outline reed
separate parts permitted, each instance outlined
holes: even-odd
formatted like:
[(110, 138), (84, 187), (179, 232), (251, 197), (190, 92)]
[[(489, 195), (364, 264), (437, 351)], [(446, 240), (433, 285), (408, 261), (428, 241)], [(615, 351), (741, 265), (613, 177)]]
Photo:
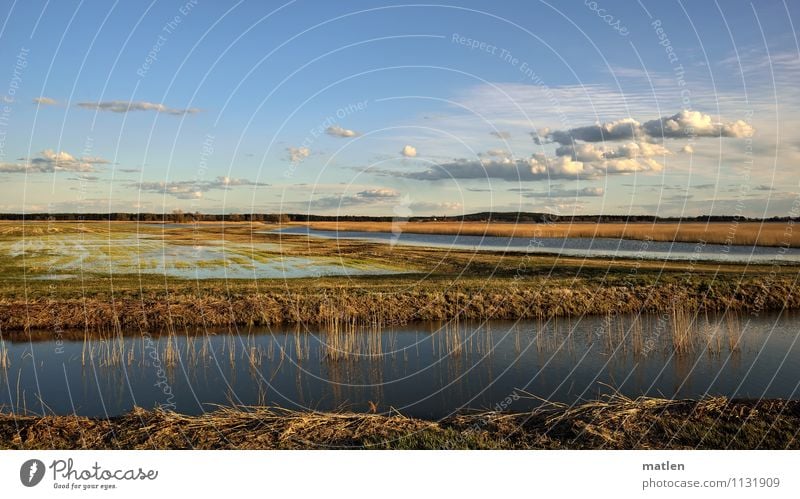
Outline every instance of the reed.
[(740, 349), (740, 344), (742, 336), (744, 333), (739, 316), (735, 311), (727, 311), (724, 317), (725, 325), (725, 329), (727, 333), (728, 346), (731, 353), (738, 352)]
[(672, 344), (675, 353), (679, 355), (685, 354), (691, 352), (694, 346), (693, 339), (693, 328), (696, 317), (690, 312), (683, 307), (677, 306), (672, 310)]
[(165, 343), (164, 352), (162, 357), (162, 361), (165, 366), (169, 368), (174, 368), (178, 364), (180, 355), (176, 343), (177, 339), (174, 332), (171, 329), (169, 335), (165, 338), (164, 343)]
[(5, 371), (9, 368), (11, 364), (9, 359), (8, 350), (5, 344), (5, 341), (0, 337), (0, 369)]
[[(155, 296), (115, 300), (114, 304), (101, 297), (88, 297), (81, 302), (36, 300), (0, 301), (0, 325), (6, 338), (22, 337), (26, 330), (52, 331), (53, 317), (57, 315), (68, 339), (77, 329), (76, 340), (87, 327), (94, 338), (98, 330), (110, 326), (118, 318), (124, 334), (136, 334), (143, 329), (152, 330), (154, 325), (171, 324), (175, 327), (300, 324), (321, 324), (331, 329), (352, 320), (361, 325), (378, 323), (384, 326), (419, 320), (453, 320), (458, 312), (458, 320), (529, 319), (644, 311), (649, 312), (669, 311), (675, 302), (683, 302), (707, 311), (731, 309), (743, 311), (800, 308), (800, 293), (794, 278), (788, 275), (777, 275), (773, 278), (732, 276), (722, 278), (699, 274), (689, 279), (678, 280), (668, 275), (650, 280), (645, 276), (630, 285), (611, 278), (604, 280), (521, 279), (517, 280), (497, 277), (486, 280), (432, 278), (422, 283), (399, 280), (397, 284), (382, 280), (357, 282), (350, 286), (327, 284), (312, 287), (307, 282), (290, 283), (285, 290), (265, 290), (207, 296), (174, 294), (167, 301)], [(34, 338), (48, 339), (47, 333), (36, 332)], [(18, 314), (20, 306), (26, 306), (28, 313)]]
[(634, 358), (640, 358), (645, 352), (645, 342), (644, 337), (641, 317), (637, 314), (634, 318), (630, 328), (630, 333), (632, 349)]

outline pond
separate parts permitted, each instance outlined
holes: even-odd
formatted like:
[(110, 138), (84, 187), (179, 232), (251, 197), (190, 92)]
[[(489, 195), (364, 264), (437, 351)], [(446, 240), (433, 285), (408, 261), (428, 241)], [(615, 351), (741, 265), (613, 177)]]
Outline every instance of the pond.
[[(680, 320), (671, 314), (609, 317), (587, 317), (541, 321), (429, 322), (390, 328), (255, 328), (232, 331), (189, 330), (171, 334), (139, 333), (133, 336), (37, 341), (10, 341), (7, 333), (0, 347), (0, 405), (4, 411), (111, 416), (125, 412), (136, 406), (151, 408), (159, 406), (193, 414), (214, 409), (217, 404), (268, 405), (297, 409), (399, 412), (413, 417), (440, 418), (462, 410), (500, 409), (524, 412), (547, 400), (572, 404), (617, 391), (623, 395), (693, 398), (711, 395), (752, 398), (797, 398), (800, 381), (800, 347), (797, 340), (800, 317), (787, 313), (761, 316), (706, 315)], [(676, 351), (676, 338), (690, 338)]]
[(536, 238), (489, 236), (398, 233), (351, 231), (328, 231), (312, 229), (302, 226), (279, 229), (280, 234), (299, 235), (335, 239), (353, 239), (392, 244), (441, 248), (474, 251), (495, 251), (552, 254), (575, 257), (605, 257), (636, 258), (657, 260), (714, 261), (736, 263), (800, 263), (800, 249), (796, 248), (684, 243), (604, 238)]

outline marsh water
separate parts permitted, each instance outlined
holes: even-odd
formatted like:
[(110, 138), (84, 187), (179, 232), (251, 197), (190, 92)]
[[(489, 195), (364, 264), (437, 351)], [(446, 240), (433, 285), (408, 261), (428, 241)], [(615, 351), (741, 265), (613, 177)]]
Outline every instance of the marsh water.
[(396, 233), (353, 231), (329, 231), (312, 229), (303, 226), (280, 229), (281, 234), (340, 239), (354, 239), (393, 244), (464, 250), (500, 251), (551, 254), (576, 257), (610, 257), (650, 259), (654, 260), (715, 261), (737, 263), (800, 263), (800, 248), (749, 246), (630, 240), (626, 239), (576, 237), (572, 238), (541, 238), (407, 233), (400, 231)]
[(382, 329), (376, 327), (218, 330), (191, 330), (159, 335), (152, 333), (67, 340), (12, 341), (6, 336), (0, 351), (0, 401), (3, 411), (111, 416), (125, 412), (136, 406), (148, 408), (160, 406), (186, 413), (198, 413), (214, 409), (215, 404), (270, 405), (299, 409), (367, 411), (371, 407), (383, 413), (393, 410), (415, 417), (440, 418), (461, 410), (501, 409), (520, 412), (538, 406), (542, 399), (572, 404), (616, 391), (631, 397), (640, 395), (693, 398), (708, 395), (755, 398), (766, 397), (797, 398), (800, 381), (800, 316), (788, 313), (756, 316), (699, 315), (690, 327), (691, 345), (678, 355), (674, 346), (675, 319), (670, 315), (587, 317), (541, 321), (429, 322)]
[(10, 241), (0, 241), (0, 254), (19, 259), (19, 267), (28, 271), (19, 278), (32, 279), (61, 280), (76, 279), (86, 274), (148, 274), (190, 279), (236, 279), (289, 278), (332, 276), (347, 276), (400, 273), (397, 269), (384, 265), (355, 262), (336, 257), (308, 257), (285, 255), (279, 245), (266, 242), (243, 243), (210, 241), (174, 241), (155, 234), (126, 233), (112, 236), (91, 234), (53, 234)]

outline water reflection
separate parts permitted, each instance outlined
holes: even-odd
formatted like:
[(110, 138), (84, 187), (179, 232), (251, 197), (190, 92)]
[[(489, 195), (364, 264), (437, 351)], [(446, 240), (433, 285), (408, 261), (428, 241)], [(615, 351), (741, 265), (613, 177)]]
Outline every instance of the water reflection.
[(707, 394), (734, 397), (795, 397), (800, 377), (797, 337), (798, 316), (786, 314), (756, 317), (732, 315), (696, 315), (685, 312), (638, 316), (562, 318), (547, 321), (427, 322), (392, 328), (333, 323), (313, 328), (222, 330), (188, 330), (127, 336), (113, 334), (68, 341), (3, 341), (0, 345), (0, 402), (5, 410), (101, 416), (123, 413), (136, 405), (146, 407), (162, 406), (193, 414), (214, 408), (214, 404), (275, 405), (300, 409), (376, 411), (396, 410), (412, 416), (439, 418), (463, 409), (490, 409), (513, 393), (521, 396), (507, 410), (527, 410), (539, 404), (541, 399), (573, 403), (616, 390), (628, 396), (700, 397)]

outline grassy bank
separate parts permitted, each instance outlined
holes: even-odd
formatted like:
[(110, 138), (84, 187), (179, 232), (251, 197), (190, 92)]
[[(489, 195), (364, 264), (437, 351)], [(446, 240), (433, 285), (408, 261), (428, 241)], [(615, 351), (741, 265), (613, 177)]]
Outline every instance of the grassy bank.
[(462, 415), (437, 422), (408, 418), (398, 415), (298, 412), (266, 408), (225, 409), (199, 416), (189, 416), (168, 412), (137, 409), (123, 416), (109, 419), (93, 419), (70, 416), (26, 416), (0, 415), (0, 449), (287, 449), (352, 448), (397, 449), (794, 449), (800, 448), (800, 401), (766, 400), (752, 401), (715, 398), (698, 401), (643, 398), (634, 400), (616, 397), (609, 400), (590, 402), (577, 406), (550, 405), (530, 413), (515, 414), (490, 412)]
[(688, 277), (661, 275), (658, 279), (646, 277), (554, 278), (543, 277), (520, 280), (505, 278), (479, 279), (427, 278), (423, 280), (378, 278), (341, 281), (306, 281), (274, 283), (272, 287), (252, 283), (238, 287), (222, 282), (187, 283), (185, 287), (164, 292), (149, 290), (67, 297), (29, 296), (25, 299), (0, 299), (0, 327), (5, 334), (28, 329), (62, 330), (107, 329), (119, 327), (137, 334), (142, 329), (189, 326), (276, 325), (290, 323), (343, 324), (401, 324), (418, 320), (483, 319), (516, 319), (637, 312), (664, 312), (676, 309), (758, 311), (800, 308), (800, 295), (795, 276), (722, 277), (713, 274)]

